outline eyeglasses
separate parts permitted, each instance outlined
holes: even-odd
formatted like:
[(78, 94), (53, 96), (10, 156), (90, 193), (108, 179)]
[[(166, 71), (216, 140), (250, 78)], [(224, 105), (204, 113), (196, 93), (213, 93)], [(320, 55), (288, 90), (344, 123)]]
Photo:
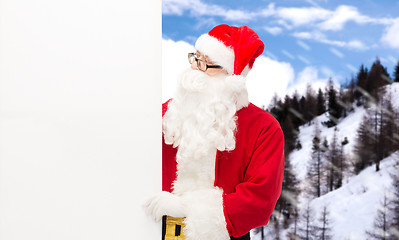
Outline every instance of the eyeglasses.
[(223, 66), (215, 65), (208, 65), (206, 61), (207, 60), (204, 60), (198, 59), (195, 53), (188, 53), (188, 60), (191, 65), (195, 60), (197, 63), (197, 65), (198, 69), (204, 72), (207, 71), (208, 68), (214, 68), (221, 69), (222, 67)]

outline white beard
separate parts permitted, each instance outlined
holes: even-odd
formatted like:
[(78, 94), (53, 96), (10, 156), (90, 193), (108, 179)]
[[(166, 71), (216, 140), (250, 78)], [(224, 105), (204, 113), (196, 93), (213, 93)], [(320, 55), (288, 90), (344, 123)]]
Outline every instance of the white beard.
[(178, 87), (175, 98), (168, 104), (168, 109), (163, 118), (163, 131), (166, 144), (173, 144), (173, 147), (178, 147), (178, 151), (176, 156), (177, 166), (177, 179), (173, 184), (174, 194), (181, 194), (188, 191), (214, 187), (215, 171), (215, 159), (217, 150), (224, 151), (234, 150), (235, 146), (236, 113), (237, 109), (248, 103), (247, 91), (244, 78), (234, 78), (218, 75), (220, 76), (211, 77), (200, 71), (196, 70), (188, 69), (181, 74), (178, 83)]

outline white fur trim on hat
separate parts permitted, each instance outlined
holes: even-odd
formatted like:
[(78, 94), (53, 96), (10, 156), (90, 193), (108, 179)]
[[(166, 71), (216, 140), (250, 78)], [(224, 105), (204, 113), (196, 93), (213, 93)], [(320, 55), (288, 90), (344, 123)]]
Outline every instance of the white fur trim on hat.
[(223, 67), (227, 71), (229, 75), (233, 74), (234, 70), (234, 63), (235, 57), (234, 50), (228, 47), (222, 42), (215, 38), (206, 34), (202, 34), (198, 39), (195, 44), (195, 48), (203, 54), (209, 57), (214, 63), (219, 65)]
[(216, 187), (209, 189), (205, 189), (197, 191), (186, 192), (183, 197), (187, 203), (187, 215), (185, 221), (186, 226), (183, 230), (185, 235), (188, 240), (231, 240), (228, 231), (223, 209), (223, 191)]

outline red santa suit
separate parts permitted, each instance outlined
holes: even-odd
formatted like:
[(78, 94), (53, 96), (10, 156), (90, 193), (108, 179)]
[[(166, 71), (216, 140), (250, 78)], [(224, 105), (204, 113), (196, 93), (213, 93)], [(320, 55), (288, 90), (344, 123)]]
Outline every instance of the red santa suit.
[[(243, 108), (236, 113), (237, 119), (236, 146), (233, 151), (218, 151), (216, 156), (215, 173), (215, 186), (220, 187), (223, 191), (223, 210), (228, 232), (231, 236), (238, 237), (245, 234), (255, 227), (266, 225), (273, 211), (282, 189), (282, 182), (284, 170), (284, 136), (278, 121), (268, 113), (252, 104), (247, 107)], [(176, 155), (177, 149), (163, 141), (163, 191), (172, 192), (172, 183), (176, 178)], [(163, 105), (163, 115), (166, 111), (168, 102)]]
[[(278, 198), (281, 192), (284, 168), (284, 138), (279, 123), (267, 112), (249, 103), (245, 85), (247, 74), (253, 66), (255, 60), (263, 51), (264, 45), (257, 34), (247, 26), (233, 27), (226, 25), (218, 25), (207, 34), (199, 37), (195, 46), (198, 51), (209, 58), (213, 63), (222, 66), (228, 75), (219, 78), (209, 79), (204, 82), (195, 78), (187, 78), (179, 85), (177, 97), (163, 105), (163, 191), (149, 199), (146, 204), (147, 213), (157, 221), (164, 215), (185, 218), (184, 234), (188, 240), (229, 240), (230, 236), (239, 237), (246, 234), (253, 228), (266, 225), (273, 211)], [(193, 69), (195, 77), (199, 71)]]

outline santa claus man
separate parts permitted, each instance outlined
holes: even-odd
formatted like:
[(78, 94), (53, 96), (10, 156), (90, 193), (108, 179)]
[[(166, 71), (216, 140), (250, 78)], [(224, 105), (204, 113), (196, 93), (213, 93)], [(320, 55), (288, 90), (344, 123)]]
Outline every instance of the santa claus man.
[(158, 221), (164, 219), (163, 239), (212, 240), (250, 239), (249, 232), (253, 228), (266, 225), (273, 211), (278, 198), (281, 192), (284, 168), (284, 138), (279, 123), (267, 112), (249, 103), (246, 85), (246, 76), (252, 67), (256, 58), (263, 52), (264, 45), (257, 34), (247, 26), (236, 27), (225, 25), (219, 25), (206, 34), (199, 37), (195, 44), (196, 52), (187, 54), (192, 67), (183, 72), (178, 80), (178, 86), (175, 98), (163, 104), (163, 191), (148, 199), (145, 205), (147, 213)]

